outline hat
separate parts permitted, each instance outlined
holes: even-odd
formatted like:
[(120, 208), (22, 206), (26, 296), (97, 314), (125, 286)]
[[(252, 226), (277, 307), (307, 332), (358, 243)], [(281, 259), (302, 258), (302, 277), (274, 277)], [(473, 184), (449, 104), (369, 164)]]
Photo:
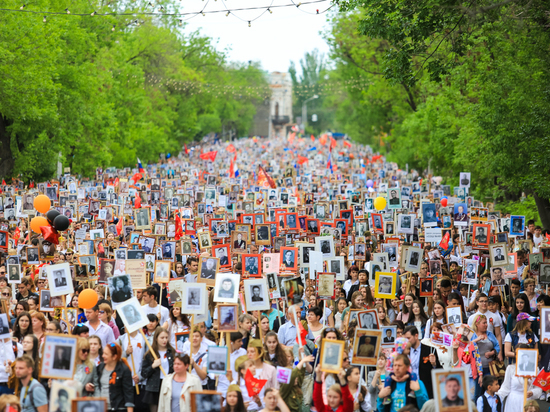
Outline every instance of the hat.
[(240, 392), (241, 392), (241, 390), (239, 386), (240, 385), (232, 384), (231, 386), (230, 384), (227, 390), (227, 392), (233, 391)]
[(518, 322), (522, 320), (529, 319), (530, 317), (530, 315), (528, 313), (522, 312), (517, 315), (517, 322)]
[(263, 350), (263, 345), (261, 340), (259, 339), (251, 339), (248, 344), (248, 347), (262, 348)]
[(488, 298), (488, 303), (496, 303), (500, 304), (501, 302), (500, 296), (492, 296)]
[(235, 369), (237, 372), (239, 368), (245, 361), (249, 360), (249, 359), (247, 355), (242, 355), (244, 356), (241, 356), (235, 360)]

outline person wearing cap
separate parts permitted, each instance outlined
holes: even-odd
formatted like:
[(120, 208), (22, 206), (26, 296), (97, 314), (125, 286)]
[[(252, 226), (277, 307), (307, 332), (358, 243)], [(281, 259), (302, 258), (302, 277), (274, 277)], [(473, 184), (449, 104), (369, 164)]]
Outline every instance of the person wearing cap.
[(240, 388), (238, 384), (233, 384), (228, 387), (227, 394), (226, 399), (225, 397), (226, 403), (226, 412), (246, 412), (247, 409), (244, 403), (243, 396)]
[(202, 387), (200, 379), (196, 376), (188, 372), (190, 362), (190, 358), (188, 354), (177, 353), (174, 357), (173, 367), (174, 372), (163, 379), (160, 391), (158, 409), (159, 411), (184, 412), (191, 412), (191, 407), (190, 403), (191, 397), (191, 391), (202, 391)]
[(531, 329), (532, 322), (537, 319), (524, 312), (522, 312), (517, 315), (516, 321), (516, 325), (512, 331), (506, 335), (505, 339), (504, 350), (505, 354), (509, 359), (511, 363), (515, 363), (515, 351), (519, 344), (526, 344), (533, 349), (538, 349), (538, 339), (535, 333)]

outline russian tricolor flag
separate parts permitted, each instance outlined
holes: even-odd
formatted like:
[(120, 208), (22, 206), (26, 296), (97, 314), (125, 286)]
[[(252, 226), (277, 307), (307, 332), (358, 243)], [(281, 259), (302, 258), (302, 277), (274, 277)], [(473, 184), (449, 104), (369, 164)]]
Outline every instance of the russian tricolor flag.
[(142, 164), (139, 158), (137, 158), (138, 164), (138, 168), (140, 173), (144, 173), (145, 172), (143, 168)]
[(332, 175), (333, 173), (333, 169), (331, 159), (331, 154), (329, 151), (329, 154), (327, 162), (327, 169), (330, 169)]

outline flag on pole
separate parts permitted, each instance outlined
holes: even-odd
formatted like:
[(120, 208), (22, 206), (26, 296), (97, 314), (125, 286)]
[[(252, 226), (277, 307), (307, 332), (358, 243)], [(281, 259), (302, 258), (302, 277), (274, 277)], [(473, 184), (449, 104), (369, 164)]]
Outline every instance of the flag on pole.
[(333, 173), (333, 167), (331, 159), (331, 154), (329, 151), (329, 154), (327, 162), (327, 169), (330, 169), (332, 175)]
[(275, 182), (273, 180), (261, 165), (259, 168), (257, 176), (257, 183), (258, 185), (266, 188), (270, 187), (274, 189), (276, 186)]
[(145, 171), (143, 167), (140, 159), (138, 158), (137, 157), (138, 164), (138, 168), (140, 173), (145, 173)]
[(217, 151), (209, 151), (211, 152), (202, 153), (199, 157), (203, 160), (209, 160), (213, 162), (215, 161), (217, 155)]

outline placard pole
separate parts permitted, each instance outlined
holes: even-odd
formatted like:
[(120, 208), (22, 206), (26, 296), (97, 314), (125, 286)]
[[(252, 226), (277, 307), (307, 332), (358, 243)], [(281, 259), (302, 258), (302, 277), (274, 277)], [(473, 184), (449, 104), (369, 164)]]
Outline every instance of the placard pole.
[[(145, 335), (142, 329), (140, 328), (139, 330), (143, 337), (145, 342), (149, 349), (154, 359), (157, 360), (158, 358), (151, 345)], [(159, 366), (159, 367), (165, 376), (169, 376), (163, 368), (161, 363)]]

